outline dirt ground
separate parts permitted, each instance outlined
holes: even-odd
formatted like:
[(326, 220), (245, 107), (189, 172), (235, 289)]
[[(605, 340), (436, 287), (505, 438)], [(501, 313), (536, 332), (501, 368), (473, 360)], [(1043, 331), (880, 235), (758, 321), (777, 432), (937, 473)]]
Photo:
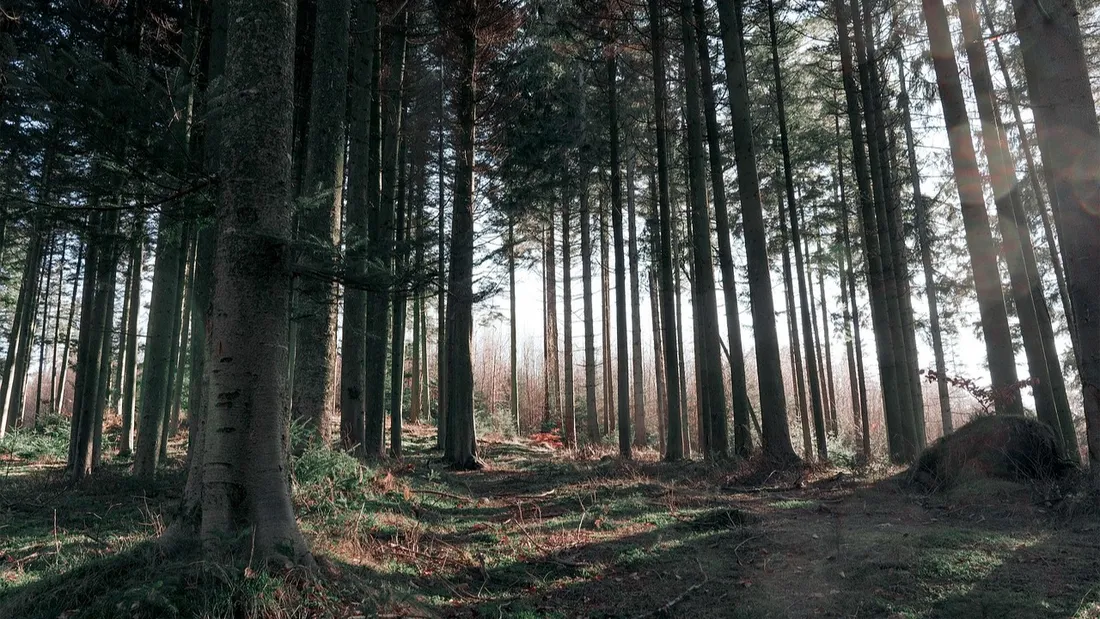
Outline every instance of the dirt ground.
[[(299, 483), (294, 491), (302, 525), (319, 557), (326, 580), (355, 585), (329, 587), (314, 605), (286, 596), (287, 581), (250, 582), (227, 614), (251, 616), (568, 617), (1100, 617), (1100, 518), (1037, 494), (1034, 489), (1005, 483), (973, 484), (946, 496), (921, 494), (900, 484), (896, 470), (857, 473), (833, 468), (779, 476), (697, 462), (666, 464), (645, 453), (635, 462), (584, 458), (527, 441), (483, 441), (487, 470), (456, 474), (438, 464), (427, 428), (415, 428), (405, 460), (356, 471), (309, 473), (298, 462)], [(143, 549), (169, 518), (183, 478), (177, 469), (154, 489), (139, 489), (118, 470), (91, 487), (66, 491), (54, 465), (0, 463), (0, 616), (83, 616), (96, 616), (94, 608), (124, 608), (110, 597), (127, 588), (132, 609), (145, 608), (150, 588), (160, 587), (178, 617), (194, 614), (168, 590), (191, 587), (150, 578), (148, 562), (120, 576), (125, 583), (88, 584), (97, 564)], [(120, 616), (158, 616), (133, 610)], [(69, 586), (68, 598), (54, 591)]]

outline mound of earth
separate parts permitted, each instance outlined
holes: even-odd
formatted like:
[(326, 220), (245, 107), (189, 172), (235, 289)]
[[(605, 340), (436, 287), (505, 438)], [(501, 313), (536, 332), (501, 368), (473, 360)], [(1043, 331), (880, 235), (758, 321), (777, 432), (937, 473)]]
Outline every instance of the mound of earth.
[(948, 436), (941, 438), (923, 452), (910, 471), (909, 480), (929, 490), (945, 489), (964, 479), (997, 479), (1017, 482), (1032, 480), (1060, 480), (1074, 469), (1074, 465), (1066, 458), (1059, 441), (1047, 425), (1027, 417), (999, 415), (976, 418)]

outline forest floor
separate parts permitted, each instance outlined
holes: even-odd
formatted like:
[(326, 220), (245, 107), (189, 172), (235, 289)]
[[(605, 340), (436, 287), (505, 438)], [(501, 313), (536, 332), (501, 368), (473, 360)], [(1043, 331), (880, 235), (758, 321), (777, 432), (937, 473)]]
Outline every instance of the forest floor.
[(779, 476), (697, 462), (665, 465), (650, 452), (629, 463), (609, 458), (585, 460), (531, 441), (483, 440), (487, 470), (458, 474), (439, 465), (430, 429), (413, 426), (403, 461), (368, 467), (328, 450), (309, 450), (295, 461), (295, 498), (302, 527), (319, 558), (319, 570), (270, 574), (243, 566), (227, 568), (202, 561), (199, 556), (167, 557), (151, 542), (169, 520), (183, 484), (180, 441), (173, 444), (173, 459), (154, 487), (142, 486), (128, 476), (125, 463), (110, 463), (85, 487), (67, 489), (56, 456), (21, 457), (0, 447), (0, 617), (180, 617), (203, 616), (307, 617), (959, 617), (971, 618), (1100, 617), (1100, 516), (1044, 504), (1033, 488), (997, 483), (978, 484), (947, 496), (920, 494), (900, 484), (897, 470), (882, 469), (869, 473), (830, 468)]

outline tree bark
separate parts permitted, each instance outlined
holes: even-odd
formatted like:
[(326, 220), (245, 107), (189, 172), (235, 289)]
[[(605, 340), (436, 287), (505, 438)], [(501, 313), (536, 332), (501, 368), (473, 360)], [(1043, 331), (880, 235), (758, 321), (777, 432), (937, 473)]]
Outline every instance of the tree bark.
[(295, 11), (292, 2), (255, 3), (233, 0), (228, 5), (228, 38), (223, 149), (220, 159), (220, 198), (216, 211), (216, 252), (213, 264), (214, 285), (209, 340), (214, 351), (220, 351), (210, 359), (208, 405), (199, 462), (193, 456), (190, 476), (201, 476), (201, 506), (197, 520), (168, 529), (166, 542), (183, 533), (197, 535), (209, 557), (248, 557), (255, 565), (314, 563), (297, 525), (289, 490), (287, 447), (290, 405), (287, 386), (293, 185), (288, 152), (292, 130), (292, 67)]
[[(368, 192), (371, 163), (371, 116), (377, 31), (377, 9), (375, 0), (356, 0), (354, 7), (354, 35), (351, 40), (348, 124), (349, 142), (347, 192), (345, 212), (346, 224), (347, 269), (356, 279), (366, 279), (368, 272), (367, 250), (368, 234), (368, 215), (372, 196)], [(366, 376), (366, 293), (361, 287), (347, 286), (344, 292), (341, 359), (340, 438), (342, 448), (364, 457)]]
[[(790, 217), (791, 243), (794, 249), (795, 265), (801, 310), (802, 332), (813, 417), (813, 423), (818, 457), (822, 462), (828, 459), (827, 437), (822, 392), (811, 325), (813, 310), (809, 301), (806, 273), (802, 249), (800, 225), (798, 221), (798, 209), (796, 205), (793, 172), (791, 162), (782, 78), (778, 52), (778, 37), (774, 13), (774, 2), (768, 0), (768, 9), (771, 43), (773, 76), (775, 83), (781, 150), (786, 193), (787, 211)], [(809, 459), (813, 454), (808, 452), (804, 456)]]
[(1012, 342), (985, 202), (959, 75), (959, 71), (952, 47), (946, 13), (942, 0), (922, 0), (937, 79), (938, 88), (946, 124), (970, 257), (977, 294), (987, 356), (994, 390), (1010, 392), (996, 403), (997, 413), (1023, 415), (1022, 404), (1012, 391), (1017, 379)]
[(159, 444), (163, 427), (167, 422), (170, 358), (172, 350), (172, 341), (179, 334), (174, 329), (175, 318), (181, 243), (181, 228), (171, 210), (161, 213), (153, 278), (142, 378), (142, 396), (135, 453), (134, 472), (138, 478), (152, 479), (155, 474), (160, 456)]
[(927, 209), (921, 189), (919, 172), (915, 151), (915, 143), (909, 106), (908, 86), (905, 77), (904, 64), (900, 49), (895, 52), (898, 66), (900, 91), (898, 99), (904, 121), (911, 184), (913, 189), (915, 218), (929, 312), (929, 328), (931, 333), (937, 376), (937, 387), (943, 436), (953, 432), (953, 420), (948, 389), (944, 350), (939, 320), (938, 301), (938, 294), (936, 290), (932, 257), (930, 228), (927, 219)]
[(1100, 204), (1100, 135), (1076, 6), (1072, 0), (1059, 0), (1042, 4), (1013, 2), (1028, 88), (1035, 118), (1036, 131), (1045, 169), (1049, 172), (1056, 224), (1060, 230), (1067, 282), (1079, 344), (1079, 373), (1082, 383), (1091, 481), (1094, 489), (1100, 487), (1100, 314), (1100, 281), (1091, 273), (1100, 259), (1100, 246), (1095, 235), (1100, 219), (1095, 209), (1081, 206)]
[(477, 469), (483, 466), (478, 458), (474, 424), (471, 344), (473, 325), (474, 188), (476, 109), (476, 87), (478, 38), (476, 31), (477, 6), (475, 0), (462, 0), (452, 8), (455, 14), (450, 21), (458, 40), (456, 108), (457, 132), (455, 159), (454, 201), (451, 238), (450, 301), (447, 310), (447, 358), (446, 362), (447, 424), (445, 457), (456, 469)]
[(562, 270), (563, 292), (563, 369), (564, 373), (563, 398), (563, 442), (565, 447), (572, 448), (577, 447), (577, 436), (575, 406), (573, 352), (573, 338), (572, 279), (571, 275), (572, 261), (570, 230), (570, 199), (563, 189), (562, 204)]
[(665, 355), (665, 374), (667, 401), (667, 435), (665, 459), (669, 461), (678, 461), (684, 457), (680, 394), (682, 388), (680, 377), (676, 335), (676, 315), (673, 279), (671, 216), (667, 135), (667, 86), (666, 79), (663, 22), (659, 0), (647, 0), (649, 20), (654, 91), (654, 114), (657, 148), (659, 240), (658, 251), (660, 303), (663, 332), (663, 348)]
[[(336, 249), (340, 241), (340, 215), (343, 199), (345, 143), (345, 112), (348, 82), (350, 0), (317, 0), (310, 86), (309, 118), (301, 196), (303, 207), (299, 217), (298, 236), (303, 245), (300, 259), (306, 267), (323, 273), (336, 271)], [(332, 279), (308, 275), (299, 279), (297, 295), (297, 341), (294, 358), (292, 408), (293, 418), (308, 427), (325, 443), (329, 442), (336, 375), (336, 339), (338, 287)]]
[(588, 440), (592, 445), (597, 445), (602, 441), (598, 416), (598, 400), (596, 388), (596, 367), (592, 273), (591, 215), (587, 188), (583, 188), (580, 199), (579, 223), (580, 227), (581, 247), (584, 338), (586, 413)]
[[(399, 459), (402, 455), (402, 412), (404, 397), (404, 376), (406, 333), (407, 299), (402, 285), (398, 284), (394, 289), (392, 298), (393, 316), (390, 348), (391, 352), (390, 365), (390, 440), (389, 455)], [(407, 139), (401, 138), (399, 147), (395, 209), (396, 213), (395, 232), (394, 272), (401, 278), (406, 268), (407, 225), (406, 220), (408, 204), (406, 163), (407, 157)]]
[[(622, 181), (621, 172), (620, 135), (618, 112), (618, 67), (617, 52), (611, 48), (607, 59), (609, 124), (611, 198), (613, 237), (615, 260), (615, 287), (617, 375), (616, 389), (619, 455), (626, 460), (632, 458), (631, 428), (629, 347), (628, 338), (626, 265), (624, 247)], [(605, 273), (609, 266), (605, 263)]]
[(638, 245), (635, 200), (635, 163), (633, 156), (627, 163), (627, 230), (629, 234), (628, 252), (631, 302), (631, 360), (632, 364), (634, 447), (643, 448), (648, 445), (643, 375), (641, 310)]
[[(876, 211), (859, 107), (859, 91), (856, 82), (852, 51), (848, 36), (849, 12), (845, 0), (835, 0), (834, 5), (844, 85), (846, 106), (853, 156), (853, 165), (859, 196), (864, 259), (871, 309), (873, 333), (875, 337), (887, 432), (887, 441), (891, 459), (897, 462), (908, 462), (914, 450), (909, 446), (901, 429), (903, 411), (900, 404), (896, 376), (899, 371), (890, 326), (890, 315), (888, 309), (886, 283), (884, 278), (879, 241)], [(857, 297), (853, 294), (853, 303)]]
[(766, 238), (752, 130), (751, 105), (740, 24), (740, 15), (733, 0), (719, 0), (718, 4), (726, 65), (726, 75), (730, 97), (731, 121), (734, 131), (734, 147), (749, 274), (749, 285), (753, 319), (763, 432), (762, 442), (765, 454), (773, 461), (785, 463), (797, 461), (790, 439), (782, 374)]

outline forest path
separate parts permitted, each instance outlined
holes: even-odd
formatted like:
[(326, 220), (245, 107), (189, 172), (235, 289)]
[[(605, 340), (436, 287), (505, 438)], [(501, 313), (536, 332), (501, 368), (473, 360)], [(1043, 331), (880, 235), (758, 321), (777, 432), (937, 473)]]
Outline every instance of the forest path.
[[(895, 478), (864, 479), (835, 468), (750, 486), (739, 484), (746, 471), (695, 462), (665, 464), (644, 453), (635, 461), (580, 459), (527, 442), (486, 440), (482, 450), (491, 467), (484, 471), (457, 474), (429, 467), (429, 476), (455, 497), (419, 493), (434, 528), (442, 534), (434, 548), (462, 548), (467, 563), (465, 570), (428, 570), (437, 578), (446, 574), (446, 602), (433, 608), (446, 616), (529, 617), (1099, 617), (1100, 519), (1081, 515), (1072, 517), (1034, 504), (1031, 490), (1010, 484), (987, 483), (944, 497), (930, 497), (903, 488)], [(439, 591), (432, 578), (414, 579), (414, 587)], [(414, 464), (408, 479), (416, 487), (418, 474)], [(420, 539), (433, 549), (431, 532)]]
[(295, 462), (295, 497), (300, 523), (321, 563), (320, 580), (209, 568), (194, 557), (163, 557), (150, 543), (172, 516), (182, 485), (182, 440), (175, 442), (172, 463), (153, 488), (131, 478), (124, 462), (109, 463), (88, 486), (67, 488), (58, 463), (7, 458), (0, 479), (0, 617), (100, 616), (116, 616), (119, 608), (135, 609), (125, 616), (225, 616), (278, 617), (828, 617), (1100, 618), (1100, 517), (1035, 504), (1029, 488), (989, 482), (946, 497), (921, 495), (901, 486), (887, 469), (865, 478), (837, 468), (764, 476), (742, 467), (697, 462), (661, 463), (650, 450), (630, 462), (574, 454), (525, 439), (481, 438), (486, 470), (456, 473), (440, 464), (431, 427), (408, 427), (405, 458), (370, 466), (326, 449), (309, 450)]

